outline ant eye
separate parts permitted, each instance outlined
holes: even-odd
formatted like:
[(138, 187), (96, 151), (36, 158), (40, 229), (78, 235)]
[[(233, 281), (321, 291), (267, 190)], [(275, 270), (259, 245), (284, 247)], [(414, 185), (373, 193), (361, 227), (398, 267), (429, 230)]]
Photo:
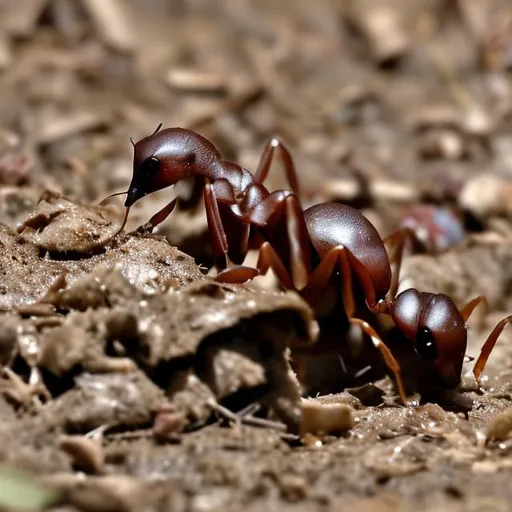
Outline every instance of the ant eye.
[(144, 177), (149, 178), (153, 177), (159, 170), (161, 165), (159, 160), (154, 157), (150, 157), (145, 160), (140, 167), (140, 171)]
[(433, 335), (431, 330), (427, 327), (422, 327), (418, 329), (416, 339), (416, 349), (420, 356), (429, 361), (435, 360), (438, 356), (435, 339)]

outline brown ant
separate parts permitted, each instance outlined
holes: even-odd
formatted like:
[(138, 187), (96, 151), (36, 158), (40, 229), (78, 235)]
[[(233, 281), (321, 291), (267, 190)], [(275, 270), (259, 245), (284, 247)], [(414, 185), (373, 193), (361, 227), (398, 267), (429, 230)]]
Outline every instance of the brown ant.
[[(180, 128), (160, 130), (161, 124), (153, 134), (134, 144), (133, 176), (125, 200), (126, 213), (119, 231), (123, 230), (131, 206), (138, 200), (151, 193), (175, 184), (183, 179), (200, 175), (205, 179), (204, 198), (213, 251), (221, 270), (216, 279), (225, 282), (244, 282), (272, 268), (284, 288), (298, 291), (310, 305), (315, 306), (332, 279), (339, 279), (345, 312), (350, 322), (359, 325), (371, 339), (394, 375), (401, 399), (407, 403), (398, 362), (376, 332), (367, 322), (355, 317), (354, 285), (359, 284), (364, 293), (366, 305), (370, 312), (389, 314), (397, 328), (413, 343), (417, 353), (428, 363), (444, 388), (453, 389), (459, 385), (467, 343), (466, 321), (476, 306), (483, 300), (482, 296), (473, 299), (460, 312), (448, 296), (409, 289), (397, 295), (398, 271), (393, 275), (384, 242), (396, 244), (396, 263), (399, 270), (406, 231), (398, 231), (383, 241), (374, 227), (358, 210), (338, 203), (323, 203), (303, 210), (298, 199), (299, 186), (292, 158), (288, 150), (275, 138), (266, 147), (255, 175), (234, 163), (223, 161), (213, 144), (195, 132)], [(281, 155), (291, 190), (268, 191), (263, 184), (276, 151)], [(499, 322), (488, 337), (475, 364), (473, 372), (478, 381), (499, 335), (512, 316), (508, 316)], [(164, 221), (177, 204), (175, 199), (151, 218), (142, 229), (149, 230)], [(241, 266), (250, 246), (259, 249), (257, 269)]]

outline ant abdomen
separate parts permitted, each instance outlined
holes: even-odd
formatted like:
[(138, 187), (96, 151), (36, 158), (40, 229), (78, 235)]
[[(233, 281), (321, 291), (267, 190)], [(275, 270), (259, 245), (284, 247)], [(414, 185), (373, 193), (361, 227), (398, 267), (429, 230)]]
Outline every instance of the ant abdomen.
[(364, 272), (372, 281), (377, 300), (384, 298), (390, 289), (391, 281), (391, 270), (388, 255), (381, 238), (375, 227), (370, 222), (361, 212), (349, 206), (338, 203), (323, 203), (311, 207), (305, 210), (304, 215), (313, 246), (321, 260), (331, 249), (340, 246), (345, 247), (359, 264), (354, 270), (361, 280), (365, 278), (360, 274)]

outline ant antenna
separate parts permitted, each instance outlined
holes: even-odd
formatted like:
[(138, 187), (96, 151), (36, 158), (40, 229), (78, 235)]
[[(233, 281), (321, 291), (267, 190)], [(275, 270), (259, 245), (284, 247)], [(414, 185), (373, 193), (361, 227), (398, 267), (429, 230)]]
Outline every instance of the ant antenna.
[(125, 209), (125, 213), (121, 224), (118, 228), (105, 242), (106, 243), (110, 242), (122, 232), (126, 224), (127, 220), (130, 211), (129, 207)]
[(153, 136), (158, 133), (163, 125), (163, 123), (160, 123), (157, 127), (153, 134), (150, 136)]
[(124, 191), (122, 192), (114, 193), (106, 197), (99, 203), (97, 204), (102, 205), (106, 202), (106, 201), (113, 197), (121, 195), (124, 195), (128, 193), (128, 191)]
[(120, 226), (115, 232), (109, 239), (110, 240), (111, 240), (116, 237), (116, 236), (122, 232), (126, 224), (130, 210), (129, 206), (128, 208), (125, 209), (125, 213), (121, 224)]
[(130, 137), (130, 141), (133, 147), (135, 148), (135, 143), (132, 137)]

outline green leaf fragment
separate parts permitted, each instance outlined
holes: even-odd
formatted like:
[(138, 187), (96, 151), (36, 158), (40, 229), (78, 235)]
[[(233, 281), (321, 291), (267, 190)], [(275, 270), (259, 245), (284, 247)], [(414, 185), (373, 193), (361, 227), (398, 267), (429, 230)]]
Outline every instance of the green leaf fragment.
[(30, 510), (36, 510), (47, 507), (57, 502), (59, 498), (59, 492), (44, 485), (36, 481), (32, 476), (17, 470), (9, 468), (0, 468), (0, 506)]

